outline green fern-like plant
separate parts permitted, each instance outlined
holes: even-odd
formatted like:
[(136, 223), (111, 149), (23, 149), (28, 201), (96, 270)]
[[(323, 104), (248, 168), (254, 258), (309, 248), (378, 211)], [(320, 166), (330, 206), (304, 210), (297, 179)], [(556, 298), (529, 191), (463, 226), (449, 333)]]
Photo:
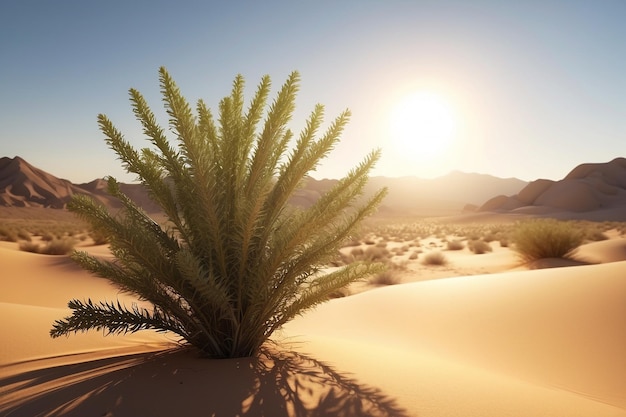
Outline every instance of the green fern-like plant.
[(251, 356), (280, 327), (294, 317), (329, 299), (331, 295), (350, 283), (381, 271), (382, 265), (358, 261), (328, 274), (321, 269), (334, 258), (338, 249), (364, 217), (372, 213), (386, 194), (385, 188), (366, 199), (362, 196), (369, 172), (381, 154), (375, 150), (310, 207), (300, 210), (289, 205), (289, 200), (306, 177), (333, 148), (349, 119), (349, 110), (340, 114), (318, 138), (325, 110), (320, 104), (315, 107), (299, 137), (292, 143), (293, 134), (287, 127), (293, 112), (300, 79), (296, 71), (290, 75), (271, 104), (267, 102), (271, 84), (268, 76), (263, 77), (248, 106), (244, 105), (244, 78), (236, 76), (230, 95), (220, 101), (217, 122), (203, 100), (199, 100), (194, 112), (166, 70), (160, 67), (159, 79), (170, 130), (176, 138), (170, 141), (141, 94), (134, 89), (129, 90), (133, 110), (152, 146), (139, 151), (131, 146), (105, 115), (98, 115), (98, 123), (110, 148), (116, 153), (127, 171), (135, 174), (161, 208), (168, 221), (160, 226), (122, 192), (115, 178), (108, 178), (108, 192), (121, 201), (123, 208), (116, 216), (88, 197), (76, 195), (67, 206), (107, 237), (114, 257), (112, 261), (94, 257), (84, 252), (75, 252), (72, 256), (83, 268), (114, 283), (123, 290), (151, 303), (151, 310), (134, 306), (129, 309), (117, 302), (70, 301), (71, 316), (55, 322), (51, 331), (52, 338), (94, 328), (117, 334), (147, 329), (173, 332), (212, 358)]

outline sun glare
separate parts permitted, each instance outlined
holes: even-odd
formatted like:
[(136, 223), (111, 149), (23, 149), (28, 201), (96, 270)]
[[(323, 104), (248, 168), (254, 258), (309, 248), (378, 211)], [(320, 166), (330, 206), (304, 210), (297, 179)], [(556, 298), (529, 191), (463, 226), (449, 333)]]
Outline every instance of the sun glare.
[(391, 140), (394, 152), (401, 154), (411, 154), (414, 159), (423, 160), (436, 157), (445, 153), (452, 144), (456, 128), (456, 118), (452, 107), (443, 97), (435, 93), (422, 91), (413, 93), (404, 97), (392, 108), (389, 121), (390, 125)]

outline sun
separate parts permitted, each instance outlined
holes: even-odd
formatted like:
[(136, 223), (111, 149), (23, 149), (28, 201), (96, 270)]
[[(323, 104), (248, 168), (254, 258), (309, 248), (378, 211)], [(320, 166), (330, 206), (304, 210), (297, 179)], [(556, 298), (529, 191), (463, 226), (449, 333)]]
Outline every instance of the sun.
[(389, 123), (391, 142), (394, 152), (422, 160), (427, 160), (443, 154), (451, 147), (455, 134), (457, 122), (453, 107), (441, 95), (426, 91), (419, 91), (407, 95), (399, 101), (392, 109), (390, 114)]

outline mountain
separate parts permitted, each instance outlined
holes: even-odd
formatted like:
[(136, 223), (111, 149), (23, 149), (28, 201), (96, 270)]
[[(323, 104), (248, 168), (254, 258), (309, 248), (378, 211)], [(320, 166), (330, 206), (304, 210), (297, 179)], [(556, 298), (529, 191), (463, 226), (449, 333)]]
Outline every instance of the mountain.
[(19, 157), (12, 158), (2, 157), (0, 161), (0, 204), (6, 206), (63, 208), (73, 194), (80, 193), (81, 189), (66, 180), (57, 178), (31, 165)]
[[(487, 199), (497, 194), (516, 193), (529, 183), (515, 178), (502, 179), (491, 175), (454, 171), (446, 175), (432, 179), (423, 179), (415, 177), (402, 177), (398, 178), (380, 177), (371, 177), (365, 189), (365, 196), (371, 195), (377, 190), (383, 187), (387, 187), (389, 192), (378, 211), (383, 214), (390, 215), (407, 215), (440, 216), (460, 213), (468, 206), (477, 207)], [(323, 193), (332, 187), (338, 181), (329, 179), (317, 180), (309, 178), (298, 192), (292, 202), (300, 206), (308, 206)]]
[[(382, 177), (372, 177), (367, 185), (364, 193), (366, 197), (383, 187), (388, 187), (389, 193), (379, 210), (381, 214), (400, 215), (436, 215), (459, 214), (466, 205), (476, 205), (497, 194), (515, 194), (528, 184), (515, 178), (504, 179), (484, 174), (464, 173), (456, 171), (447, 175), (433, 179), (422, 179), (415, 177), (392, 178)], [(74, 184), (67, 180), (58, 178), (31, 165), (20, 157), (10, 158), (0, 158), (0, 206), (64, 208), (74, 194), (88, 195), (110, 208), (115, 209), (120, 207), (119, 202), (106, 193), (106, 180), (99, 179), (83, 184)], [(338, 182), (337, 180), (308, 178), (290, 202), (295, 205), (307, 207)], [(145, 210), (150, 213), (159, 211), (159, 207), (150, 200), (144, 187), (139, 184), (120, 184), (122, 191)]]
[[(13, 158), (4, 157), (0, 159), (0, 206), (27, 207), (37, 207), (59, 209), (65, 208), (73, 195), (78, 194), (88, 195), (111, 209), (116, 209), (120, 207), (119, 201), (106, 193), (106, 181), (98, 179), (86, 184), (74, 184), (67, 180), (58, 178), (30, 164), (18, 156)], [(136, 184), (122, 184), (122, 190), (137, 203), (149, 211), (158, 209), (157, 205), (151, 202), (146, 191), (143, 186)]]
[(499, 195), (488, 200), (480, 207), (478, 211), (504, 212), (525, 214), (548, 215), (555, 217), (574, 219), (605, 220), (626, 221), (626, 159), (621, 157), (605, 163), (588, 163), (579, 165), (562, 179), (558, 181), (540, 179), (530, 183), (515, 195)]

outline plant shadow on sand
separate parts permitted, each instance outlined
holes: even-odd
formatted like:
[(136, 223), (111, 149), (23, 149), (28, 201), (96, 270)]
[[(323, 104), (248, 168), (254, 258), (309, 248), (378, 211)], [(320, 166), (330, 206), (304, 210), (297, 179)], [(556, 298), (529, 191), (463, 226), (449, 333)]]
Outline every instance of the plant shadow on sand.
[(320, 361), (300, 353), (276, 351), (267, 349), (255, 358), (211, 360), (198, 358), (196, 354), (188, 350), (177, 350), (158, 353), (125, 356), (51, 367), (0, 378), (4, 398), (0, 400), (0, 414), (4, 416), (83, 416), (90, 415), (102, 417), (137, 416), (170, 416), (174, 415), (226, 417), (288, 416), (373, 417), (409, 417), (394, 399), (383, 394), (379, 389), (361, 384)]

